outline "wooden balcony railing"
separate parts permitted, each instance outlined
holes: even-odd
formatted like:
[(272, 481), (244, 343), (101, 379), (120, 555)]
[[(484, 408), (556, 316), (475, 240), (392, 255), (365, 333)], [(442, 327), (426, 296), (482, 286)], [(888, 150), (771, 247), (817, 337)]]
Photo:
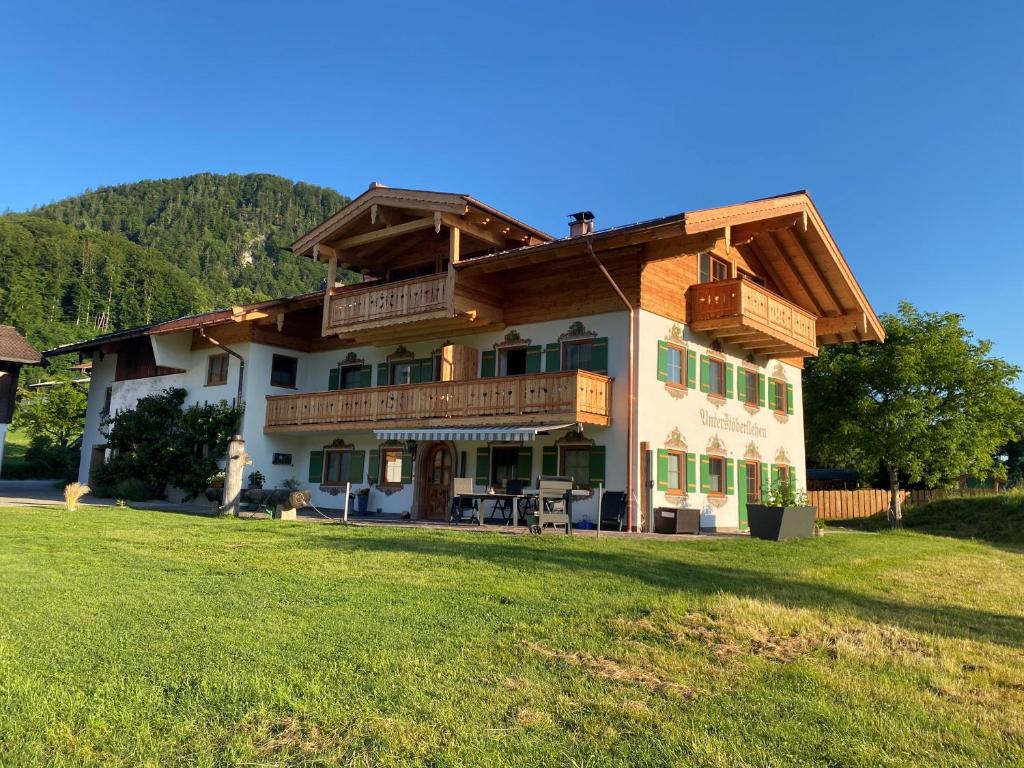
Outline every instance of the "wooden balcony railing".
[(600, 425), (610, 425), (612, 378), (585, 371), (562, 372), (456, 381), (387, 386), (267, 397), (265, 432), (321, 430), (366, 429), (380, 425), (389, 427), (470, 426), (481, 424), (542, 424), (578, 422)]
[(739, 279), (692, 285), (688, 292), (688, 306), (691, 328), (708, 331), (723, 340), (754, 351), (783, 356), (813, 356), (817, 354), (816, 331), (816, 316), (751, 281)]
[(358, 330), (409, 321), (449, 317), (454, 316), (454, 276), (447, 272), (390, 283), (371, 284), (364, 287), (357, 285), (337, 289), (329, 298), (327, 331)]

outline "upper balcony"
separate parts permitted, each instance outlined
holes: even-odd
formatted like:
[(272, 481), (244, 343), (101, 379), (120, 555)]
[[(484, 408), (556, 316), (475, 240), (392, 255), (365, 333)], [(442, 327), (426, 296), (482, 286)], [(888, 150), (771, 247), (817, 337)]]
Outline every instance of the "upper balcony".
[(611, 423), (612, 378), (585, 371), (560, 372), (454, 381), (385, 386), (267, 397), (265, 432), (329, 431), (376, 428), (453, 427), (508, 424), (529, 425), (578, 422), (605, 426)]
[(688, 290), (689, 324), (694, 330), (706, 332), (714, 338), (740, 347), (757, 354), (779, 357), (804, 357), (817, 355), (816, 329), (816, 316), (751, 281), (740, 278), (692, 285)]

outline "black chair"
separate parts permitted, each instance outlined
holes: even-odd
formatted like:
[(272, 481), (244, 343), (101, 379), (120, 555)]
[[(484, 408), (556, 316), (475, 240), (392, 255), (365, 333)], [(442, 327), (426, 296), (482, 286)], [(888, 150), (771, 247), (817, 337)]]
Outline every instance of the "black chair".
[(479, 505), (476, 499), (463, 494), (469, 494), (473, 492), (472, 480), (468, 478), (455, 478), (453, 482), (453, 494), (450, 512), (450, 522), (457, 524), (468, 517), (470, 522), (479, 522)]
[[(495, 514), (501, 512), (503, 523), (510, 524), (513, 519), (513, 504), (517, 501), (514, 499), (499, 499), (494, 502), (491, 514), (488, 519), (493, 521)], [(506, 481), (504, 492), (510, 495), (518, 495), (522, 493), (524, 484), (522, 480), (511, 479)]]
[(626, 516), (626, 493), (617, 491), (606, 491), (603, 495), (600, 510), (600, 525), (602, 530), (614, 528), (620, 531), (624, 528)]

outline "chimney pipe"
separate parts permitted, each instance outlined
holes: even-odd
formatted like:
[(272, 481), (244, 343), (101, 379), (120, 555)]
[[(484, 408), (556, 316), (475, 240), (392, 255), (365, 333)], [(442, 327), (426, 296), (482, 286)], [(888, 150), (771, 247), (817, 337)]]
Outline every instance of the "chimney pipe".
[(594, 214), (589, 211), (581, 211), (569, 215), (570, 221), (570, 237), (578, 237), (591, 234), (594, 230)]

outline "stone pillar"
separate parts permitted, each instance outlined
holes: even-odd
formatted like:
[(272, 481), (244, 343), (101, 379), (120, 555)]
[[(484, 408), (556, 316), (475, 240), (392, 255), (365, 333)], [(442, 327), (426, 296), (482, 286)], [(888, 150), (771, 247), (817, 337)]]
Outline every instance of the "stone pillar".
[(238, 517), (240, 509), (240, 496), (244, 469), (248, 457), (245, 451), (245, 444), (240, 434), (235, 434), (231, 439), (228, 446), (227, 460), (225, 470), (224, 493), (223, 505), (220, 509), (221, 515), (229, 515)]

